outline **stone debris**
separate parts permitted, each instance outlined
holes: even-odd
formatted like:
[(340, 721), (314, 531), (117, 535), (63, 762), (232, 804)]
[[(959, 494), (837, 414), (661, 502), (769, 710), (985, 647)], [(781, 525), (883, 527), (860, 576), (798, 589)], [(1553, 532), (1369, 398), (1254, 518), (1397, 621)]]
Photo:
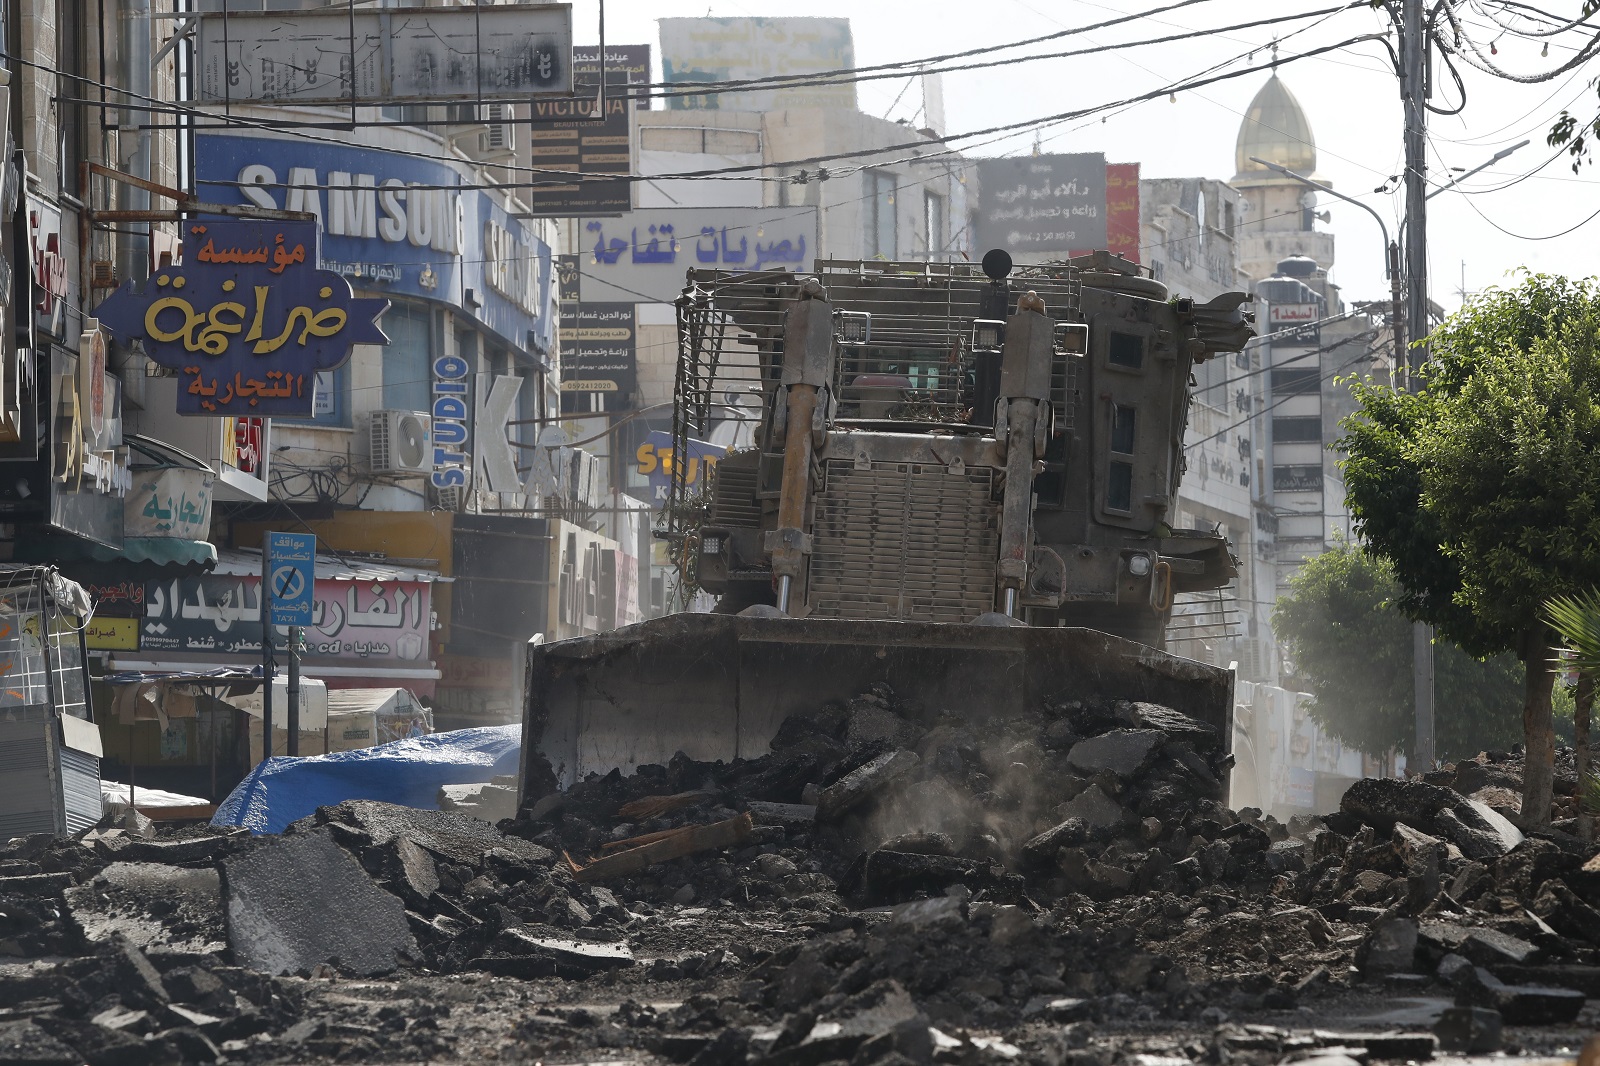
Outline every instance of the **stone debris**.
[(374, 884), (357, 861), (335, 843), (331, 833), (323, 829), (265, 840), (256, 847), (223, 861), (224, 900), (229, 946), (240, 964), (270, 974), (294, 973), (328, 963), (364, 976), (391, 972), (417, 951), (400, 899)]
[[(273, 838), (201, 827), (141, 835), (111, 824), (70, 839), (25, 837), (0, 848), (0, 1062), (83, 1063), (509, 1061), (823, 1065), (1041, 1062), (1061, 1066), (1368, 1066), (1448, 1055), (1555, 1053), (1600, 1023), (1600, 854), (1563, 828), (1519, 830), (1516, 810), (1472, 798), (1509, 785), (1512, 760), (1484, 757), (1421, 781), (1357, 783), (1336, 814), (1286, 823), (1222, 803), (1229, 762), (1216, 731), (1176, 709), (1143, 702), (1053, 703), (1018, 721), (976, 723), (906, 705), (882, 685), (853, 701), (789, 719), (763, 758), (707, 765), (686, 758), (589, 779), (494, 825), (458, 809), (425, 812), (358, 800), (324, 808)], [(1350, 1021), (1380, 1015), (1398, 1000), (1438, 1005), (1395, 1026)]]

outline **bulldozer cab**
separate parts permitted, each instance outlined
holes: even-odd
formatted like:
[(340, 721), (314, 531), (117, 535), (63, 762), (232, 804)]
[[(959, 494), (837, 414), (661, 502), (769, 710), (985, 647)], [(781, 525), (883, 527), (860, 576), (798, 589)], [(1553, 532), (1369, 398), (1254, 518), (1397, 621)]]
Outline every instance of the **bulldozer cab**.
[[(1220, 534), (1173, 528), (1193, 364), (1242, 346), (1252, 336), (1239, 293), (1202, 305), (1175, 299), (1132, 264), (1106, 253), (1055, 265), (1013, 269), (1005, 253), (990, 253), (983, 265), (819, 261), (813, 274), (695, 271), (678, 305), (680, 345), (673, 430), (678, 453), (724, 415), (716, 399), (733, 392), (759, 395), (763, 416), (753, 449), (722, 457), (710, 482), (695, 488), (676, 470), (662, 532), (674, 545), (685, 582), (720, 595), (725, 612), (770, 605), (787, 616), (969, 622), (992, 612), (1033, 626), (1090, 626), (1159, 647), (1175, 594), (1221, 587), (1234, 577), (1234, 563)], [(797, 416), (807, 420), (809, 433), (792, 436)]]

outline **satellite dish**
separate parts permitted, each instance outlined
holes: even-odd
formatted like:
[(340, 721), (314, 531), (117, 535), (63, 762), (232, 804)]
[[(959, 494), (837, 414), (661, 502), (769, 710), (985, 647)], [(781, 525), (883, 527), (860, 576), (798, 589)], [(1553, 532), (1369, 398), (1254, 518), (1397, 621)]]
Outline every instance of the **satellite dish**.
[(427, 428), (417, 415), (407, 414), (398, 420), (396, 428), (398, 457), (400, 465), (407, 469), (422, 469), (427, 458)]
[(984, 254), (981, 263), (983, 273), (996, 282), (1004, 280), (1012, 270), (1013, 262), (1009, 254), (1001, 249), (994, 249)]

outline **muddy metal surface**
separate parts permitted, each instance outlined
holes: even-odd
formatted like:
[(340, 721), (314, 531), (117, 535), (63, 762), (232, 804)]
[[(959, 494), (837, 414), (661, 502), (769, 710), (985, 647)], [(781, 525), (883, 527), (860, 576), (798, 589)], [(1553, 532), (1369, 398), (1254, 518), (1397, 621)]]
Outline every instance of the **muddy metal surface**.
[[(1359, 783), (1336, 815), (1284, 824), (1219, 804), (1226, 759), (1211, 728), (1172, 708), (1140, 703), (1066, 704), (979, 728), (947, 714), (930, 716), (881, 690), (785, 722), (768, 756), (724, 765), (680, 760), (550, 794), (498, 828), (467, 816), (354, 801), (325, 809), (276, 838), (198, 828), (146, 837), (139, 829), (105, 828), (71, 840), (21, 839), (0, 850), (0, 1063), (461, 1062), (784, 1064), (1040, 1062), (1076, 1066), (1462, 1061), (1497, 1054), (1572, 1062), (1600, 1023), (1600, 854), (1560, 819), (1551, 830), (1517, 829), (1515, 759), (1483, 757), (1425, 781)], [(1592, 1044), (1583, 1066), (1600, 1066), (1600, 1044)]]

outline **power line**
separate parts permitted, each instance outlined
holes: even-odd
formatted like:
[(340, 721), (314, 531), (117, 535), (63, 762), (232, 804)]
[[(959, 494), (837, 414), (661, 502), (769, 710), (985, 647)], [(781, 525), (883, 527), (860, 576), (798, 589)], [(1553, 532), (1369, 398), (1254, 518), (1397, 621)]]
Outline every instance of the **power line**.
[[(1274, 16), (1212, 29), (1192, 30), (1162, 37), (1048, 53), (1041, 53), (942, 67), (916, 70), (914, 74), (940, 74), (985, 69), (1053, 59), (1072, 58), (1136, 47), (1160, 45), (1322, 16), (1366, 6), (1366, 0), (1356, 0), (1338, 6), (1289, 15)], [(778, 90), (801, 87), (847, 85), (870, 81), (906, 77), (905, 71), (860, 74), (861, 67), (849, 76), (831, 75), (782, 76), (797, 79), (772, 87)], [(718, 82), (692, 83), (701, 87), (683, 91), (651, 92), (651, 99), (663, 99), (743, 92), (750, 85), (779, 79), (758, 79), (752, 82)], [(1112, 25), (1130, 20), (1124, 17), (1098, 26)], [(1086, 31), (1097, 27), (1065, 31), (1061, 35)]]
[[(905, 68), (922, 66), (1043, 43), (1139, 20), (1149, 19), (1156, 15), (1196, 5), (1207, 0), (1180, 0), (1174, 3), (1144, 12), (1132, 13), (1091, 25), (1067, 28), (1061, 31), (997, 45), (985, 46), (917, 59), (854, 67), (853, 71), (858, 74), (862, 72), (900, 71), (888, 77), (906, 76)], [(789, 82), (802, 79), (816, 79), (823, 84), (842, 84), (854, 79), (839, 78), (836, 72), (816, 71), (805, 73), (728, 81), (710, 81), (684, 80), (629, 84), (627, 88), (631, 95), (637, 89), (675, 89), (687, 87), (705, 87), (718, 91), (743, 91), (753, 88), (787, 88)], [(697, 88), (687, 95), (701, 95), (705, 90)], [(912, 74), (921, 74), (922, 70), (912, 70)]]
[(1466, 200), (1467, 204), (1487, 223), (1493, 228), (1506, 235), (1517, 239), (1531, 241), (1544, 241), (1557, 239), (1568, 235), (1583, 227), (1600, 215), (1600, 209), (1566, 229), (1554, 234), (1530, 236), (1512, 232), (1491, 219), (1471, 200)]
[[(1170, 84), (1159, 89), (1094, 106), (944, 136), (937, 141), (922, 139), (876, 147), (829, 153), (780, 162), (749, 164), (657, 175), (598, 175), (506, 164), (493, 164), (497, 169), (548, 176), (541, 181), (453, 185), (446, 188), (510, 190), (597, 181), (721, 180), (765, 170), (802, 168), (866, 156), (915, 150), (916, 155), (846, 168), (845, 174), (915, 161), (923, 162), (957, 154), (954, 149), (927, 152), (932, 145), (1030, 129), (1072, 120), (1130, 104), (1195, 89), (1343, 49), (1359, 43), (1383, 39), (1383, 35), (1366, 34), (1241, 69)], [(338, 138), (318, 136), (303, 130), (279, 130), (266, 123), (226, 116), (223, 125), (256, 129), (293, 139), (343, 146), (348, 143)], [(10, 54), (5, 55), (14, 62), (77, 80), (138, 99), (165, 105), (164, 101), (74, 75)], [(424, 152), (396, 148), (384, 150), (392, 154), (454, 164), (472, 161)], [(174, 110), (201, 118), (218, 118), (210, 112), (184, 105), (173, 105)], [(792, 178), (756, 176), (757, 180), (782, 181), (800, 179), (800, 184), (814, 176), (804, 171)], [(96, 105), (99, 101), (63, 100)], [(823, 172), (813, 177), (825, 181)]]
[[(1298, 393), (1291, 393), (1277, 399), (1272, 403), (1242, 419), (1205, 438), (1186, 445), (1185, 449), (1197, 447), (1210, 441), (1223, 436), (1261, 416), (1269, 412), (1288, 400), (1304, 394)], [(1322, 375), (1317, 379), (1319, 383), (1325, 382), (1362, 359), (1369, 357), (1377, 350), (1376, 346), (1369, 346), (1365, 351), (1353, 357), (1327, 374)], [(1320, 351), (1330, 351), (1353, 341), (1377, 336), (1379, 331), (1371, 331), (1367, 333), (1354, 335)]]

